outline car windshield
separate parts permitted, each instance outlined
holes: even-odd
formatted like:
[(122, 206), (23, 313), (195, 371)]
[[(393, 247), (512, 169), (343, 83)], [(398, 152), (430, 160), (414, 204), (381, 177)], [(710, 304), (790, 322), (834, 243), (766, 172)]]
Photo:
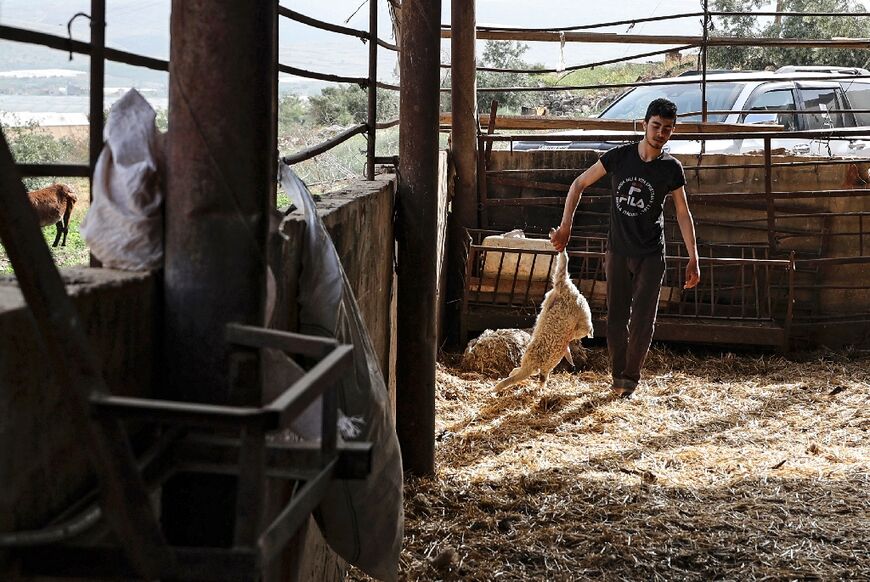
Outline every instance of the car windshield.
[[(650, 102), (657, 98), (664, 97), (676, 103), (678, 112), (701, 112), (701, 90), (699, 85), (691, 84), (663, 84), (650, 86), (638, 87), (624, 95), (607, 109), (600, 117), (604, 119), (643, 119)], [(708, 110), (731, 110), (743, 87), (741, 83), (709, 83), (707, 87)], [(710, 114), (708, 120), (714, 122), (722, 122), (726, 119), (726, 114)], [(700, 121), (702, 116), (698, 115), (680, 117), (680, 121)]]

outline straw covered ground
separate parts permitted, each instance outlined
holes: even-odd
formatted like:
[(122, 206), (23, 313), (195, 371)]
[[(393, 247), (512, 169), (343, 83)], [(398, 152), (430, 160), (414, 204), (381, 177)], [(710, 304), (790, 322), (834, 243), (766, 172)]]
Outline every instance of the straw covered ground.
[(450, 362), (439, 363), (437, 375), (436, 477), (406, 482), (406, 533), (401, 568), (403, 580), (657, 580), (870, 579), (870, 354), (853, 352), (816, 354), (795, 360), (776, 355), (685, 352), (654, 346), (645, 367), (646, 380), (630, 400), (610, 396), (605, 348), (590, 348), (584, 372), (554, 374), (544, 391), (534, 381), (498, 397), (492, 393), (495, 378), (461, 371)]

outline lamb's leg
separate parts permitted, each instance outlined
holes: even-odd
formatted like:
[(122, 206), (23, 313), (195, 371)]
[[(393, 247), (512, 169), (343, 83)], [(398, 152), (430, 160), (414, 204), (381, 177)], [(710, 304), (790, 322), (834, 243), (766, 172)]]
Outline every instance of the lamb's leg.
[(563, 356), (573, 368), (576, 367), (574, 363), (572, 355), (570, 349), (570, 344), (566, 346), (564, 355)]
[(521, 366), (513, 369), (509, 376), (500, 382), (495, 387), (495, 391), (501, 391), (507, 388), (523, 381), (532, 375), (535, 370), (533, 368)]
[(56, 236), (52, 246), (57, 247), (62, 235), (64, 235), (64, 245), (65, 243), (65, 230), (63, 226), (63, 221), (58, 221), (55, 226), (56, 226)]

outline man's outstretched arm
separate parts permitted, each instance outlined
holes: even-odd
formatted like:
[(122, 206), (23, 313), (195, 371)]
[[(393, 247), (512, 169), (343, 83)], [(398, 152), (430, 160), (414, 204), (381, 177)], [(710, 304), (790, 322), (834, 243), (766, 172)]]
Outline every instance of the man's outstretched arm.
[(700, 274), (694, 224), (692, 216), (688, 206), (684, 187), (681, 187), (671, 192), (674, 202), (677, 221), (686, 247), (688, 252), (689, 259), (686, 269), (686, 280), (684, 288), (693, 288), (700, 282)]
[(573, 221), (573, 217), (580, 200), (583, 191), (603, 177), (607, 173), (600, 160), (585, 171), (573, 181), (569, 189), (564, 208), (561, 222), (557, 229), (551, 230), (550, 237), (551, 242), (556, 250), (561, 252), (567, 245), (571, 232)]

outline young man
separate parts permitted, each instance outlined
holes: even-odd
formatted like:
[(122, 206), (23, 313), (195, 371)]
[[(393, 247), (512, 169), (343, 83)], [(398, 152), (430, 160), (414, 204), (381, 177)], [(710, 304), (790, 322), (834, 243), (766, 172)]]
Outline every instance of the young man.
[(560, 226), (551, 232), (551, 242), (558, 252), (565, 248), (570, 237), (574, 215), (583, 191), (607, 174), (611, 174), (613, 192), (605, 266), (607, 282), (607, 340), (611, 361), (614, 393), (627, 398), (635, 391), (641, 376), (641, 369), (651, 342), (665, 267), (663, 205), (668, 193), (673, 198), (678, 224), (689, 255), (685, 278), (685, 289), (698, 285), (700, 277), (693, 219), (688, 207), (684, 188), (685, 178), (680, 162), (662, 150), (675, 128), (677, 109), (674, 102), (661, 98), (651, 102), (644, 117), (644, 140), (614, 148), (604, 153), (598, 161), (574, 180), (569, 190)]

